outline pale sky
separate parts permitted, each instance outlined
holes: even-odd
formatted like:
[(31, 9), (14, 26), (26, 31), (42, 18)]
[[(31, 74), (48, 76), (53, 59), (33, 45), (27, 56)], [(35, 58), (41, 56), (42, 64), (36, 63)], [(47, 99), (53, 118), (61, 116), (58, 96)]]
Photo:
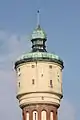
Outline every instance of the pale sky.
[(59, 120), (79, 120), (80, 118), (80, 92), (79, 94), (80, 88), (80, 69), (79, 71), (80, 63), (80, 12), (80, 0), (0, 0), (0, 96), (0, 119), (3, 120), (21, 120), (21, 112), (18, 106), (18, 102), (16, 98), (16, 84), (15, 71), (13, 70), (14, 66), (14, 63), (19, 55), (30, 50), (31, 43), (30, 42), (29, 37), (32, 31), (36, 26), (37, 19), (36, 12), (39, 7), (40, 9), (40, 21), (41, 25), (44, 29), (47, 34), (48, 38), (47, 45), (47, 50), (50, 52), (54, 52), (62, 58), (64, 62), (63, 83), (63, 87), (64, 95), (59, 112)]

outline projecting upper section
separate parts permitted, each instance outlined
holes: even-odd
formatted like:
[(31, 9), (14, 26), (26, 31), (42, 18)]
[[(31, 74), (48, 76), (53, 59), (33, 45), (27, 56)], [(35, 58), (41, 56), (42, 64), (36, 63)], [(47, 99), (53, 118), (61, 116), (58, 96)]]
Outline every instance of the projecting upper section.
[(18, 98), (20, 103), (19, 103), (21, 107), (25, 106), (26, 105), (39, 103), (48, 104), (52, 104), (57, 106), (58, 107), (59, 107), (61, 98), (63, 97), (62, 84), (62, 66), (61, 66), (57, 63), (46, 61), (39, 61), (35, 62), (36, 61), (32, 62), (27, 62), (23, 64), (21, 64), (16, 68), (17, 80), (17, 98)]
[(37, 25), (37, 27), (33, 32), (31, 35), (32, 47), (32, 52), (38, 52), (36, 51), (42, 52), (46, 52), (46, 49), (45, 42), (47, 39), (46, 33), (44, 31), (40, 26), (41, 25)]

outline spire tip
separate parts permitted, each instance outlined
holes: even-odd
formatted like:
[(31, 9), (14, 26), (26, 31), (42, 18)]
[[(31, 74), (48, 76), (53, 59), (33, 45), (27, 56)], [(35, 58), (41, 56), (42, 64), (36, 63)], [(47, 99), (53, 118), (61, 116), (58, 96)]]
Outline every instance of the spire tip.
[(37, 11), (37, 26), (41, 25), (40, 24), (39, 21), (40, 23), (40, 16), (39, 15), (40, 11), (38, 9)]

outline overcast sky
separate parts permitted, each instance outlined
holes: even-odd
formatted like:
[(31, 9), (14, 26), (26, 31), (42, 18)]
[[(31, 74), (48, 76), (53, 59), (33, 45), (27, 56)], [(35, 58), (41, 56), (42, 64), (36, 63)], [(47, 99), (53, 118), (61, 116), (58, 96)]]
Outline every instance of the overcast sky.
[(21, 120), (21, 111), (19, 107), (18, 106), (18, 102), (16, 98), (16, 81), (14, 67), (14, 63), (19, 55), (30, 50), (30, 48), (31, 44), (29, 39), (31, 33), (36, 26), (37, 19), (36, 12), (39, 7), (40, 9), (40, 24), (47, 34), (48, 38), (47, 44), (47, 48), (49, 52), (54, 52), (62, 58), (64, 62), (63, 83), (64, 98), (63, 99), (61, 103), (61, 106), (59, 110), (59, 120), (79, 120), (80, 118), (80, 68), (80, 17), (80, 0), (0, 0), (0, 119), (3, 120)]

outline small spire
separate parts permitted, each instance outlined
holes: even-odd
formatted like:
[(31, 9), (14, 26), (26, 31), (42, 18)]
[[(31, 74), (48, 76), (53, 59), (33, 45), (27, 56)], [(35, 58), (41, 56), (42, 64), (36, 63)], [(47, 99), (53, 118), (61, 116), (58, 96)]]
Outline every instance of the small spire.
[(40, 12), (41, 11), (37, 10), (37, 26), (40, 26)]

